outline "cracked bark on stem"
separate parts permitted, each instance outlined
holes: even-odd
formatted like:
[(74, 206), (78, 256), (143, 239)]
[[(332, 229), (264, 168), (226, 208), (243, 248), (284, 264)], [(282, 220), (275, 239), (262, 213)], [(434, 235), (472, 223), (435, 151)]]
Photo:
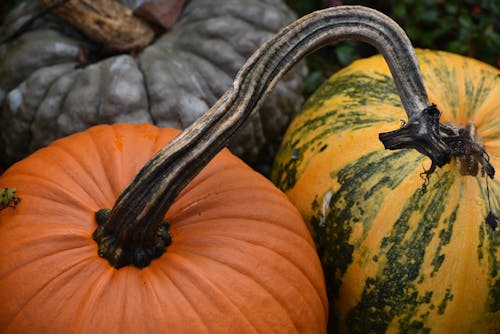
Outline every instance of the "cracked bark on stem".
[(382, 137), (389, 138), (396, 148), (413, 147), (427, 155), (439, 166), (449, 161), (449, 149), (439, 136), (439, 111), (429, 103), (413, 48), (405, 33), (393, 20), (374, 10), (358, 6), (341, 6), (318, 11), (303, 17), (282, 30), (255, 52), (238, 73), (232, 86), (216, 103), (210, 110), (166, 146), (148, 162), (118, 199), (111, 211), (100, 211), (100, 224), (93, 236), (100, 245), (100, 253), (115, 267), (131, 264), (140, 267), (147, 266), (152, 259), (161, 255), (167, 246), (164, 217), (169, 207), (180, 192), (219, 151), (225, 146), (229, 139), (251, 114), (260, 108), (264, 99), (280, 78), (295, 64), (308, 54), (326, 45), (347, 39), (367, 42), (377, 48), (384, 57), (389, 66), (408, 118), (407, 126), (403, 130), (403, 145), (398, 144), (401, 133), (391, 133)]

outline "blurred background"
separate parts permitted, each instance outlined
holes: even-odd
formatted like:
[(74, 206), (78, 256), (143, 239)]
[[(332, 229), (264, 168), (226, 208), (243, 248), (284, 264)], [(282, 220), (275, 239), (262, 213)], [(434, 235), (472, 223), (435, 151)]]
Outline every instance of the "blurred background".
[[(316, 10), (330, 6), (343, 5), (362, 5), (376, 9), (390, 16), (404, 28), (415, 47), (444, 50), (476, 58), (500, 68), (500, 0), (485, 0), (481, 1), (465, 0), (446, 1), (442, 0), (380, 0), (358, 1), (324, 0), (287, 0), (288, 5), (300, 16)], [(310, 56), (307, 60), (310, 71), (309, 76), (304, 88), (304, 93), (308, 95), (314, 91), (320, 83), (340, 68), (350, 64), (353, 60), (375, 54), (375, 50), (366, 44), (357, 42), (343, 42), (331, 47), (322, 49)]]

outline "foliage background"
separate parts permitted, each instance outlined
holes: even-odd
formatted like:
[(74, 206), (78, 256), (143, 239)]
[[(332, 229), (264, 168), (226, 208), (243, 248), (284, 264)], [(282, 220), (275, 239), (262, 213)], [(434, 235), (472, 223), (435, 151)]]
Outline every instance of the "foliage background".
[[(287, 4), (301, 16), (316, 10), (337, 5), (362, 5), (376, 9), (392, 17), (407, 33), (415, 47), (444, 50), (476, 58), (500, 68), (500, 0), (457, 0), (453, 1), (437, 0), (369, 0), (365, 1), (317, 0), (286, 0)], [(306, 96), (313, 92), (320, 83), (340, 68), (346, 66), (356, 59), (376, 54), (376, 50), (369, 46), (358, 42), (343, 42), (333, 47), (328, 47), (318, 51), (307, 59), (310, 70), (309, 77), (304, 92)]]

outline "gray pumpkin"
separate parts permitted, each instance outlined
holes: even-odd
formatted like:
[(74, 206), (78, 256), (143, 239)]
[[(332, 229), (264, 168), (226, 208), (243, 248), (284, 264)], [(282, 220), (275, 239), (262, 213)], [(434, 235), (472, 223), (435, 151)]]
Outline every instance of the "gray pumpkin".
[[(166, 127), (185, 128), (207, 110), (231, 85), (236, 73), (252, 53), (276, 32), (296, 18), (293, 12), (280, 0), (190, 0), (186, 5), (176, 25), (135, 56), (124, 54), (111, 56), (82, 67), (78, 61), (81, 50), (94, 48), (94, 44), (73, 28), (53, 15), (47, 15), (37, 21), (22, 35), (0, 46), (0, 103), (2, 110), (0, 117), (0, 153), (3, 165), (7, 165), (58, 138), (100, 123), (128, 122), (135, 123), (147, 122)], [(302, 102), (302, 82), (306, 74), (305, 65), (298, 65), (275, 88), (259, 113), (254, 114), (239, 131), (229, 144), (230, 149), (249, 163), (253, 162), (263, 147), (274, 141), (282, 133)], [(36, 1), (27, 1), (11, 12), (0, 31), (0, 40), (7, 36), (41, 8)], [(123, 4), (133, 9), (144, 1), (122, 0)]]

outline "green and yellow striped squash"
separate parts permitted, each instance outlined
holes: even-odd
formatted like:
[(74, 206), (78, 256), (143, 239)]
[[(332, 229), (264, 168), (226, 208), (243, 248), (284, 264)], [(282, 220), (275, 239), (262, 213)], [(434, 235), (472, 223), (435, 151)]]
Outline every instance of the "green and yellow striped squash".
[[(343, 333), (500, 333), (500, 227), (495, 230), (485, 222), (489, 210), (500, 215), (500, 184), (498, 179), (488, 180), (481, 176), (460, 175), (455, 158), (443, 168), (438, 168), (431, 176), (426, 192), (422, 192), (423, 180), (421, 173), (430, 167), (430, 160), (415, 150), (386, 151), (378, 138), (378, 133), (397, 129), (406, 117), (389, 71), (381, 55), (356, 62), (335, 74), (311, 96), (289, 127), (275, 160), (272, 179), (289, 197), (303, 215), (315, 237), (324, 267), (332, 310), (329, 327)], [(473, 124), (495, 169), (500, 171), (500, 70), (476, 60), (444, 52), (416, 50), (430, 100), (440, 108), (442, 122), (451, 121), (459, 125)]]

